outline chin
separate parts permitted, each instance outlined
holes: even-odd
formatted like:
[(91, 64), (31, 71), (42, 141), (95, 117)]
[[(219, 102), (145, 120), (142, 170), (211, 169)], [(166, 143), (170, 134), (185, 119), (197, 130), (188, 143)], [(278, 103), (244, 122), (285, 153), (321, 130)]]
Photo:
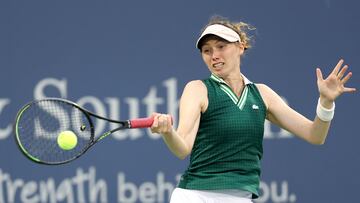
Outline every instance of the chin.
[(224, 74), (225, 76), (224, 72), (223, 72), (220, 70), (216, 71), (213, 71), (212, 73), (219, 77), (223, 78)]

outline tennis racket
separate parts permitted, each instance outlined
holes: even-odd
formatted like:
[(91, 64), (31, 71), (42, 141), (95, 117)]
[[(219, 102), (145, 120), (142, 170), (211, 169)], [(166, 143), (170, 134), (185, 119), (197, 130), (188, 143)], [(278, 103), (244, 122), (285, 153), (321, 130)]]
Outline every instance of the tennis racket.
[[(120, 121), (109, 119), (95, 114), (81, 107), (75, 103), (64, 99), (56, 98), (45, 98), (47, 99), (36, 100), (29, 103), (22, 107), (17, 114), (14, 129), (16, 138), (16, 142), (23, 154), (31, 160), (37, 163), (53, 165), (67, 163), (76, 159), (85, 153), (89, 148), (102, 139), (115, 132), (123, 129), (140, 128), (146, 128), (151, 126), (153, 122), (153, 117)], [(58, 144), (57, 139), (60, 133), (65, 131), (73, 131), (77, 138), (77, 143), (75, 147), (69, 150), (62, 150)], [(118, 124), (118, 127), (104, 133), (99, 136), (95, 136), (95, 128), (93, 119), (99, 119)]]

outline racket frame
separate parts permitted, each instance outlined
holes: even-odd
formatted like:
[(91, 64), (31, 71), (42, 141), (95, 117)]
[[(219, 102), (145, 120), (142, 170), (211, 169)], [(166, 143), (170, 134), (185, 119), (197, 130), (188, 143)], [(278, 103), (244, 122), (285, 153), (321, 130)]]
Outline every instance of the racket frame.
[[(15, 137), (16, 142), (21, 152), (29, 159), (34, 162), (47, 165), (58, 165), (67, 163), (72, 161), (80, 157), (86, 152), (96, 143), (111, 134), (117, 131), (124, 129), (128, 129), (132, 128), (132, 124), (131, 120), (122, 120), (122, 121), (110, 119), (96, 114), (82, 107), (74, 102), (67, 100), (67, 99), (51, 97), (47, 97), (42, 99), (34, 100), (24, 105), (18, 112), (15, 119), (15, 123), (14, 127)], [(76, 155), (72, 158), (65, 161), (57, 162), (47, 162), (39, 159), (31, 155), (25, 148), (22, 144), (19, 138), (18, 124), (21, 117), (24, 112), (32, 105), (36, 103), (42, 102), (45, 101), (57, 101), (66, 103), (71, 105), (75, 108), (79, 109), (86, 117), (89, 122), (90, 128), (90, 139), (88, 143), (81, 151), (81, 152)], [(95, 128), (91, 117), (110, 122), (119, 124), (120, 126), (111, 130), (107, 131), (103, 133), (95, 139)], [(151, 118), (145, 118), (141, 119), (133, 119), (136, 120), (146, 120), (152, 123)], [(143, 127), (139, 127), (134, 124), (134, 128), (143, 128)], [(150, 126), (145, 126), (146, 128)]]

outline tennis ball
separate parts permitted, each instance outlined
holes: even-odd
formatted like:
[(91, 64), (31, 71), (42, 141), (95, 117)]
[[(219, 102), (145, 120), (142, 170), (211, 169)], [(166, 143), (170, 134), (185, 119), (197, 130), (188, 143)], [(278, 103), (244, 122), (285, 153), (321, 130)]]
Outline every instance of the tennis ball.
[(77, 138), (76, 134), (72, 131), (63, 131), (58, 135), (57, 140), (57, 142), (60, 148), (64, 150), (70, 150), (74, 148), (77, 144)]

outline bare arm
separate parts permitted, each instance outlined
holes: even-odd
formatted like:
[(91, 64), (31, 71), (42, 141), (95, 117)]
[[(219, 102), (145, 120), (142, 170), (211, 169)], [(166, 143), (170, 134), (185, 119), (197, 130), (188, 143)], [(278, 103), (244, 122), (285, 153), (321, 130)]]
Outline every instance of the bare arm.
[(317, 117), (312, 121), (308, 119), (288, 106), (277, 93), (265, 85), (258, 85), (260, 91), (268, 106), (268, 110), (267, 119), (271, 122), (299, 137), (305, 140), (310, 143), (315, 144), (323, 144), (327, 135), (330, 124), (330, 122), (324, 122), (317, 118)]
[[(291, 108), (282, 100), (280, 96), (271, 89), (265, 85), (257, 85), (268, 107), (268, 112), (267, 119), (280, 127), (285, 129), (312, 144), (322, 144), (325, 142), (331, 122), (327, 122), (323, 121), (317, 116), (311, 121)], [(349, 69), (347, 65), (343, 66), (343, 60), (340, 60), (329, 76), (324, 80), (320, 69), (316, 69), (317, 77), (317, 82), (320, 95), (320, 104), (327, 109), (331, 109), (336, 98), (345, 92), (354, 92), (356, 88), (350, 88), (344, 87), (345, 83), (349, 80), (352, 75), (351, 71), (345, 75), (346, 70)]]
[(163, 135), (163, 138), (168, 147), (175, 155), (181, 159), (186, 158), (191, 152), (198, 129), (200, 121), (200, 116), (202, 111), (206, 108), (207, 102), (207, 90), (205, 86), (202, 81), (198, 80), (189, 82), (184, 89), (183, 93), (180, 100), (179, 111), (179, 125), (176, 131), (171, 124), (171, 116), (162, 114), (154, 114), (154, 123), (150, 130), (154, 133), (158, 133)]

